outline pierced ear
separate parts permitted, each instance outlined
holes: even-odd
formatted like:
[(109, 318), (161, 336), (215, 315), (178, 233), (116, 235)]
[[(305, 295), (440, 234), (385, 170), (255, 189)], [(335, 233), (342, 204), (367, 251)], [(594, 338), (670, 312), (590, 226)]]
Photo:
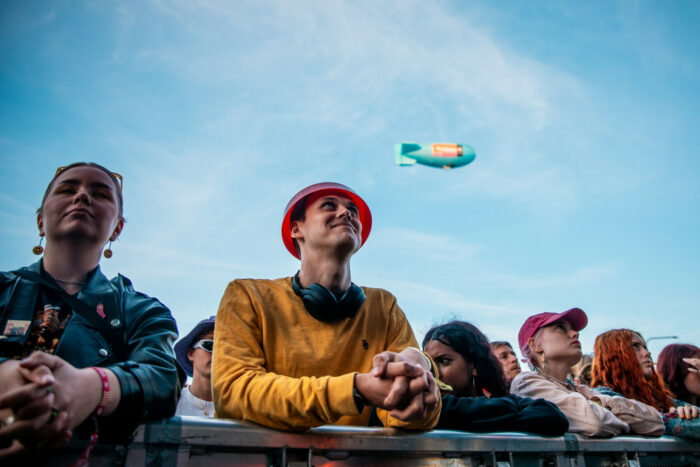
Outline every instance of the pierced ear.
[(37, 226), (39, 231), (39, 235), (41, 236), (45, 236), (45, 233), (43, 229), (43, 218), (41, 213), (38, 213), (37, 216)]
[(124, 224), (124, 220), (120, 219), (112, 234), (109, 238), (109, 241), (114, 241), (117, 239), (121, 232), (123, 228)]
[(478, 376), (476, 368), (473, 368), (472, 372), (472, 376), (474, 377)]

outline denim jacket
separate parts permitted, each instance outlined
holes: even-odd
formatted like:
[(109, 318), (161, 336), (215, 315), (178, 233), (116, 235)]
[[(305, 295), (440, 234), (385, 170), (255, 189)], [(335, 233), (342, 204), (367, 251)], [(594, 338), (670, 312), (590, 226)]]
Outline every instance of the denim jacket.
[[(109, 416), (100, 418), (100, 441), (114, 440), (126, 437), (143, 421), (173, 416), (185, 374), (176, 363), (172, 345), (177, 337), (177, 327), (169, 309), (156, 299), (135, 291), (129, 279), (120, 275), (110, 281), (100, 271), (99, 265), (91, 274), (86, 284), (78, 294), (70, 298), (83, 309), (73, 311), (55, 351), (56, 355), (78, 368), (98, 366), (110, 369), (119, 379), (121, 398), (118, 408)], [(8, 349), (22, 344), (29, 332), (19, 336), (4, 335), (7, 320), (32, 321), (40, 288), (49, 286), (57, 290), (59, 286), (47, 275), (43, 276), (44, 286), (26, 275), (42, 275), (43, 268), (41, 260), (32, 265), (12, 272), (0, 272), (0, 348)], [(0, 363), (7, 359), (0, 356)]]

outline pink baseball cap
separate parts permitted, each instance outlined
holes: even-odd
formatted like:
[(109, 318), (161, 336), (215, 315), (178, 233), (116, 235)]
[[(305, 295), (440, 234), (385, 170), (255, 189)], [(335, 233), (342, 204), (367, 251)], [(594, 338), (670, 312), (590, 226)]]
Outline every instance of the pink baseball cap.
[(363, 199), (348, 187), (339, 183), (331, 182), (323, 182), (306, 187), (293, 196), (285, 208), (281, 231), (283, 242), (288, 251), (296, 258), (300, 259), (299, 253), (296, 250), (291, 234), (291, 215), (297, 204), (308, 196), (313, 195), (316, 199), (323, 195), (336, 193), (348, 197), (359, 208), (358, 216), (362, 226), (361, 247), (368, 238), (372, 225), (372, 218), (370, 210), (368, 206)]
[(560, 319), (564, 319), (569, 322), (575, 331), (581, 331), (587, 324), (587, 316), (584, 311), (579, 308), (573, 308), (561, 313), (542, 313), (531, 316), (524, 322), (518, 334), (518, 341), (522, 354), (527, 355), (526, 351), (529, 339), (541, 328), (550, 324)]

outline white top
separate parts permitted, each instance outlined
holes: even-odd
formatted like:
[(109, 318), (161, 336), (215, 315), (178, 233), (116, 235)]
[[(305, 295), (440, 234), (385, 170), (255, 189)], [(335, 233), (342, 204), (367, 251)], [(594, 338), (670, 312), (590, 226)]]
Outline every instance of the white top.
[(565, 386), (560, 382), (556, 383), (548, 379), (539, 372), (526, 371), (519, 374), (511, 383), (511, 394), (523, 397), (535, 398), (543, 398), (557, 405), (569, 420), (569, 431), (590, 436), (612, 436), (630, 433), (654, 436), (661, 436), (664, 432), (664, 426), (661, 414), (654, 408), (637, 401), (618, 396), (612, 396), (595, 393), (596, 401), (587, 400), (584, 395)]
[(214, 418), (214, 406), (213, 402), (202, 400), (193, 395), (190, 390), (190, 386), (187, 386), (182, 389), (179, 401), (174, 415), (195, 416)]

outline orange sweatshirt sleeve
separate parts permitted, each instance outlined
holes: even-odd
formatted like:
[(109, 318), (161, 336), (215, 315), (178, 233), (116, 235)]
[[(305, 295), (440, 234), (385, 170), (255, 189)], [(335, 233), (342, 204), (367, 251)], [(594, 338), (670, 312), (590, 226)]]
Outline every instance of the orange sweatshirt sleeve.
[(266, 368), (266, 359), (259, 313), (265, 312), (260, 305), (252, 300), (249, 291), (241, 281), (234, 281), (229, 284), (222, 299), (216, 319), (212, 373), (213, 398), (217, 417), (251, 421), (273, 428), (288, 430), (302, 430), (336, 421), (343, 415), (357, 415), (358, 411), (353, 398), (354, 372), (337, 376), (307, 377), (290, 377), (268, 372)]

